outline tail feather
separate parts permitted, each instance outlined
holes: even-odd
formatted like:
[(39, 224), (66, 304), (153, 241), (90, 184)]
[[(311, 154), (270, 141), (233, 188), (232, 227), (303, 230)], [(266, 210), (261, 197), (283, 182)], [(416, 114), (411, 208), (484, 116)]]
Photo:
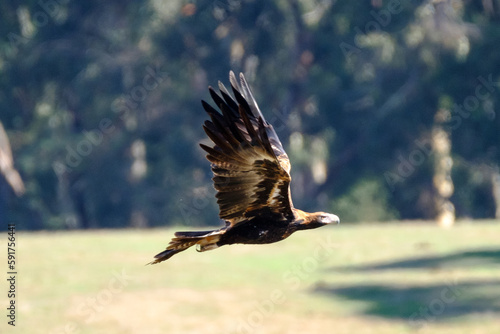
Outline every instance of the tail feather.
[(172, 249), (168, 249), (154, 256), (155, 260), (151, 262), (147, 263), (147, 265), (150, 265), (159, 263), (168, 259), (174, 255), (186, 249), (187, 249), (186, 247), (185, 249), (179, 250)]
[(208, 235), (214, 232), (214, 230), (210, 230), (208, 231), (198, 231), (180, 232), (175, 232), (174, 236), (175, 235), (177, 237), (203, 237)]
[(192, 246), (197, 245), (197, 251), (203, 251), (217, 248), (218, 246), (216, 244), (219, 239), (219, 235), (213, 233), (218, 231), (216, 230), (210, 231), (204, 231), (182, 232), (176, 232), (174, 237), (170, 242), (165, 250), (161, 252), (154, 256), (155, 260), (147, 264), (155, 264), (159, 263), (168, 259), (174, 255), (187, 249)]

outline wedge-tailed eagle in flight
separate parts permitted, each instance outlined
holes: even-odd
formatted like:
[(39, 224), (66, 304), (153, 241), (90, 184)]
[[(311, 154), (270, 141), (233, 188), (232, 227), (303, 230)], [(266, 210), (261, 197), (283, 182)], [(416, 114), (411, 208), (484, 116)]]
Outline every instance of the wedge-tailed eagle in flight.
[(221, 113), (203, 100), (202, 104), (210, 119), (203, 124), (204, 130), (213, 143), (213, 147), (199, 144), (208, 153), (206, 157), (211, 163), (214, 186), (217, 192), (216, 196), (219, 207), (219, 217), (225, 222), (225, 226), (217, 230), (186, 232), (177, 232), (164, 251), (156, 255), (152, 264), (162, 262), (194, 245), (200, 252), (214, 249), (228, 244), (266, 244), (283, 240), (296, 231), (316, 228), (329, 224), (339, 224), (339, 219), (336, 215), (323, 212), (308, 213), (293, 207), (290, 191), (290, 161), (273, 127), (266, 121), (257, 104), (242, 73), (239, 84), (234, 73), (230, 71), (230, 81), (234, 99), (223, 84), (219, 82), (220, 96), (213, 88), (209, 87), (210, 95)]

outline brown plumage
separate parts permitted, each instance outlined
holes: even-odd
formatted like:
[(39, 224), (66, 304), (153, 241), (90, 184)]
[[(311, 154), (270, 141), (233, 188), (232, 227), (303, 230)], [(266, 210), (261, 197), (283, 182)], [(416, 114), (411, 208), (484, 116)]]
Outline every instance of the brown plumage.
[(213, 88), (209, 86), (210, 95), (222, 114), (203, 100), (202, 105), (210, 117), (203, 125), (204, 130), (213, 143), (213, 147), (199, 144), (207, 153), (207, 158), (212, 164), (214, 186), (217, 191), (216, 197), (220, 212), (219, 217), (225, 221), (225, 226), (217, 230), (189, 232), (176, 232), (174, 237), (164, 251), (156, 255), (152, 264), (161, 262), (190, 247), (196, 245), (198, 252), (214, 249), (223, 245), (239, 243), (246, 244), (263, 244), (276, 242), (286, 238), (296, 231), (315, 228), (328, 224), (338, 224), (339, 218), (335, 215), (322, 212), (308, 213), (294, 208), (290, 194), (290, 161), (273, 127), (264, 119), (242, 73), (239, 85), (233, 72), (230, 72), (230, 81), (234, 97), (233, 99), (223, 84), (219, 82), (220, 96)]

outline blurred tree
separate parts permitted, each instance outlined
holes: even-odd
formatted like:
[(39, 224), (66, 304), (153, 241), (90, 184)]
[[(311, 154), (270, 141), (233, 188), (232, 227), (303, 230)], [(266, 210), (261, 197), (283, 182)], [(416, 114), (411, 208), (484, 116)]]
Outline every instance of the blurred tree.
[(25, 189), (24, 184), (18, 172), (15, 168), (10, 145), (7, 135), (1, 122), (0, 123), (0, 226), (7, 226), (8, 222), (6, 215), (6, 209), (10, 196), (9, 187), (18, 197), (25, 193)]

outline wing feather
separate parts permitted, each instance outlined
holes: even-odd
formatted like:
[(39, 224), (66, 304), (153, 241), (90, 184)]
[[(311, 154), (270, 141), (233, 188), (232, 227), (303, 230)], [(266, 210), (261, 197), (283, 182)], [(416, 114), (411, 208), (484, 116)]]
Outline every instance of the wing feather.
[(219, 81), (218, 83), (219, 89), (224, 100), (227, 104), (232, 110), (236, 110), (238, 109), (238, 105), (233, 99), (230, 95), (228, 91), (225, 87), (222, 82)]
[(220, 212), (219, 216), (231, 225), (246, 221), (262, 212), (269, 212), (280, 213), (285, 220), (293, 217), (293, 206), (290, 195), (290, 162), (274, 129), (263, 117), (243, 75), (240, 75), (240, 85), (236, 79), (234, 73), (230, 71), (230, 81), (234, 99), (223, 84), (219, 82), (220, 96), (213, 88), (209, 87), (210, 95), (220, 112), (203, 100), (202, 104), (211, 119), (205, 122), (203, 127), (209, 138), (213, 143), (212, 147), (203, 144), (199, 144), (207, 153), (207, 158), (212, 164), (214, 187), (217, 191), (216, 197)]

